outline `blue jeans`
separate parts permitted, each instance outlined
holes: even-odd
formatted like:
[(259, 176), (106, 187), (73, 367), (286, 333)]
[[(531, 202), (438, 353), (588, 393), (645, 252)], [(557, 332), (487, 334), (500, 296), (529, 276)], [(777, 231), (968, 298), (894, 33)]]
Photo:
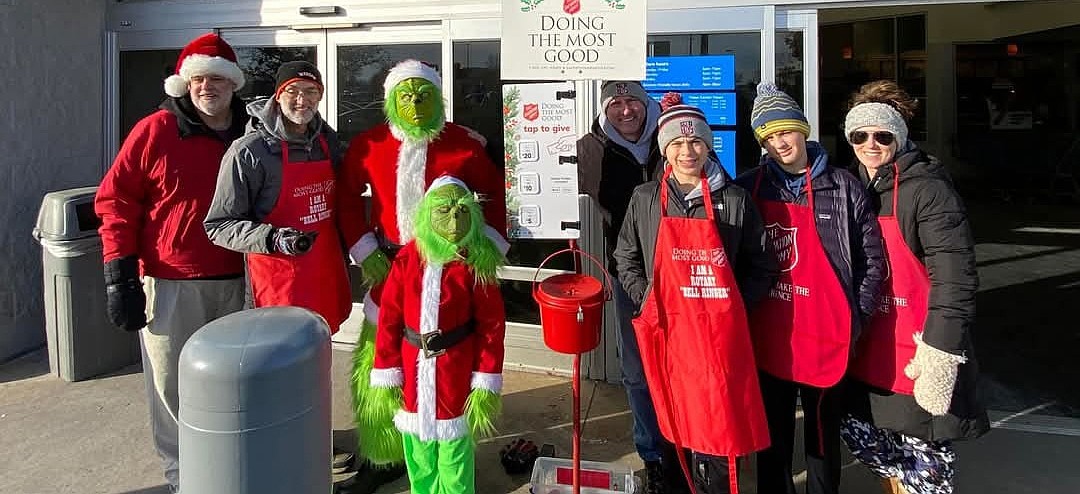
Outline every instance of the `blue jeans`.
[(638, 453), (643, 461), (659, 461), (661, 457), (662, 436), (658, 426), (655, 410), (645, 376), (642, 361), (633, 327), (631, 322), (635, 307), (619, 283), (615, 283), (616, 311), (618, 318), (618, 346), (623, 385), (626, 390), (633, 419), (633, 439)]

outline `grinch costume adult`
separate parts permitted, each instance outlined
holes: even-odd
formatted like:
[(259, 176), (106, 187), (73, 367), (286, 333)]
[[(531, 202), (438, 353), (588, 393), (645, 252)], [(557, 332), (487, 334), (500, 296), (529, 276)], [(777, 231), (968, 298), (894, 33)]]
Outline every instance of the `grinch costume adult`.
[[(353, 262), (360, 265), (369, 290), (364, 300), (364, 321), (355, 351), (352, 387), (358, 423), (359, 457), (373, 465), (394, 467), (403, 463), (402, 439), (396, 430), (364, 427), (359, 416), (370, 387), (368, 381), (374, 356), (375, 324), (379, 319), (380, 297), (392, 258), (413, 238), (415, 210), (431, 182), (442, 175), (453, 175), (478, 194), (483, 202), (483, 220), (477, 226), (503, 254), (509, 246), (504, 239), (506, 222), (503, 175), (485, 153), (481, 137), (467, 128), (446, 122), (440, 77), (434, 68), (416, 60), (405, 60), (388, 72), (384, 85), (385, 98), (384, 111), (388, 121), (357, 136), (350, 142), (339, 181), (339, 209), (342, 213), (341, 233)], [(370, 212), (362, 195), (369, 185), (371, 190)]]
[(399, 430), (413, 494), (470, 494), (475, 492), (475, 436), (494, 433), (494, 420), (501, 407), (502, 368), (504, 352), (505, 314), (495, 272), (506, 260), (491, 239), (483, 234), (483, 217), (478, 202), (462, 181), (451, 177), (435, 179), (415, 214), (415, 237), (398, 252), (382, 291), (374, 364), (370, 378), (371, 390), (366, 394), (360, 414), (360, 427), (386, 437), (386, 429)]

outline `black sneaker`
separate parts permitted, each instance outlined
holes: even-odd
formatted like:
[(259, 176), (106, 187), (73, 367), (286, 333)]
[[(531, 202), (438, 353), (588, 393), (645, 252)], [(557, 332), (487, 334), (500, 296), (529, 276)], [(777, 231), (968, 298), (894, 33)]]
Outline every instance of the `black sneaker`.
[(355, 454), (336, 447), (333, 448), (332, 467), (332, 473), (339, 474), (350, 471), (353, 467), (355, 460)]
[(381, 486), (397, 480), (407, 472), (404, 464), (383, 466), (373, 466), (366, 462), (358, 467), (356, 474), (348, 479), (337, 484), (334, 491), (340, 494), (372, 494)]
[(644, 490), (644, 494), (665, 494), (664, 469), (661, 461), (645, 461), (645, 472), (646, 476)]

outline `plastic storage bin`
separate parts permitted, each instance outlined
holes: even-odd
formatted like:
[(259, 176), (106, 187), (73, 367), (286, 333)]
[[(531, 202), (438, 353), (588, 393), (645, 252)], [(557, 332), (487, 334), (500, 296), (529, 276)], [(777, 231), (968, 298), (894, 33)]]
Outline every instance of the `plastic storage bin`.
[(86, 187), (48, 193), (44, 196), (33, 235), (42, 245), (42, 265), (44, 277), (44, 303), (50, 371), (65, 381), (79, 381), (135, 363), (140, 360), (138, 333), (129, 333), (113, 326), (107, 319), (101, 240), (97, 230), (100, 223), (92, 206), (97, 187)]
[[(595, 462), (582, 460), (580, 464), (581, 472), (580, 493), (585, 494), (631, 494), (636, 492), (636, 479), (629, 467), (617, 463)], [(532, 474), (530, 493), (535, 494), (572, 494), (573, 460), (562, 458), (540, 457), (535, 462)]]

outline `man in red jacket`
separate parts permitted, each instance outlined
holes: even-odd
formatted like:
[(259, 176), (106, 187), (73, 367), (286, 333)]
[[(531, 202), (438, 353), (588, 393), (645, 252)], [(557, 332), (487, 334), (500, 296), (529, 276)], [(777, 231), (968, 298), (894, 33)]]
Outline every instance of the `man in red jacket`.
[(165, 80), (166, 99), (156, 112), (136, 123), (99, 187), (94, 210), (103, 222), (100, 231), (103, 242), (108, 315), (115, 325), (127, 331), (141, 331), (144, 369), (156, 449), (163, 460), (170, 492), (179, 492), (177, 371), (181, 349), (190, 336), (207, 322), (241, 309), (245, 299), (242, 255), (211, 244), (201, 224), (212, 200), (221, 159), (230, 142), (243, 134), (247, 119), (242, 102), (232, 94), (245, 84), (234, 50), (216, 34), (206, 34), (188, 43), (179, 56), (175, 73)]

